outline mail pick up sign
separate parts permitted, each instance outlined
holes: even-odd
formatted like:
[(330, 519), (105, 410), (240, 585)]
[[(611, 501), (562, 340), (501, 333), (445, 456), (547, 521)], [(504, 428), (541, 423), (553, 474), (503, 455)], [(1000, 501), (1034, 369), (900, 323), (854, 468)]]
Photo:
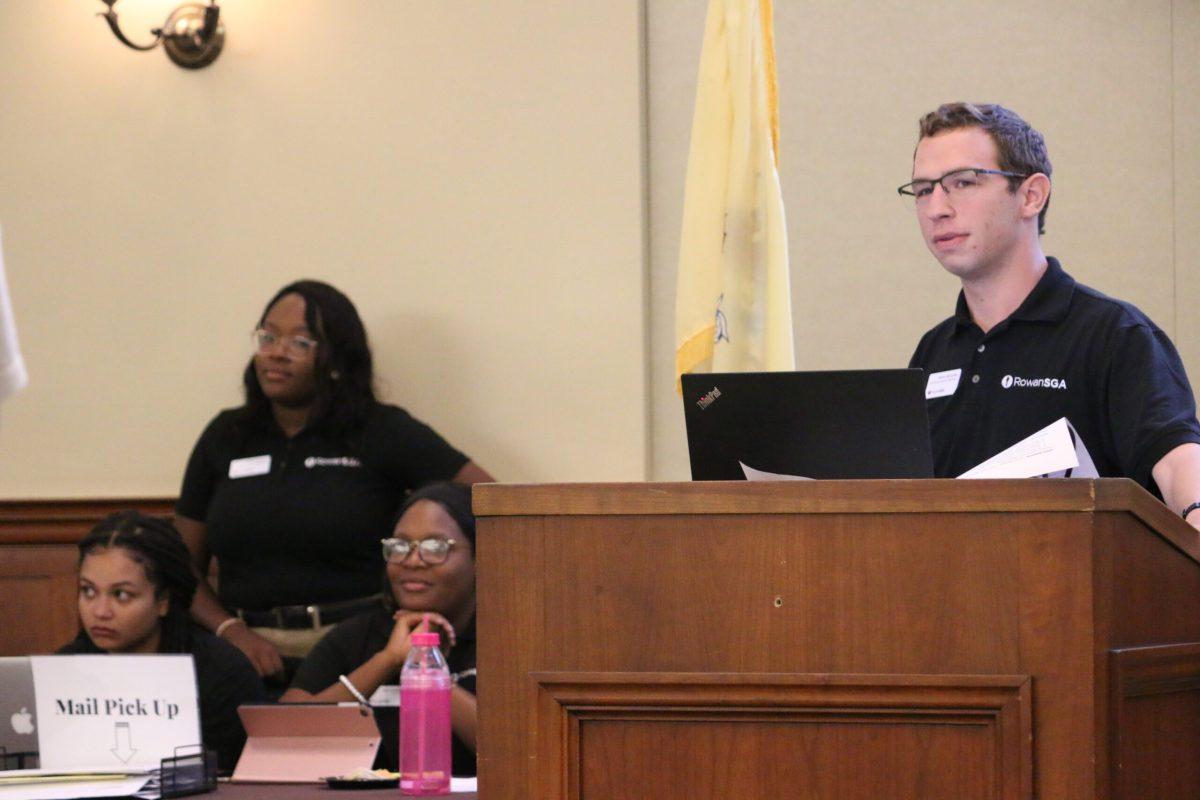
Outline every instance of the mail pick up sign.
[(75, 655), (30, 657), (38, 712), (40, 761), (42, 769), (67, 770), (92, 769), (150, 769), (159, 767), (161, 759), (175, 754), (175, 748), (201, 743), (196, 677), (191, 655)]

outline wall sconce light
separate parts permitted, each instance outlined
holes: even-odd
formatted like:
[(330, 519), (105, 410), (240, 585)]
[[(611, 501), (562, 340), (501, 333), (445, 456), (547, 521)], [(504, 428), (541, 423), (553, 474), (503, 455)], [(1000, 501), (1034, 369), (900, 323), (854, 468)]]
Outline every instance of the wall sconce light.
[(140, 45), (131, 41), (120, 30), (117, 13), (112, 9), (118, 0), (101, 0), (109, 9), (97, 15), (103, 16), (117, 39), (130, 48), (141, 51), (151, 50), (161, 42), (168, 57), (179, 66), (191, 69), (199, 69), (213, 62), (220, 53), (224, 43), (225, 29), (219, 18), (221, 11), (214, 0), (205, 5), (198, 3), (185, 3), (174, 10), (161, 28), (154, 28), (149, 32), (156, 37), (150, 44)]

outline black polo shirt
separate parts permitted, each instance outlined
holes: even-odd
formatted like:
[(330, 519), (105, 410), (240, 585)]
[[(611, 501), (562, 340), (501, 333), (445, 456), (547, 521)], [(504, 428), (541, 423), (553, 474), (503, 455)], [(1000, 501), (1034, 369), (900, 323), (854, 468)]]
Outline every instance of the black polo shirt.
[(408, 491), (430, 481), (451, 479), (468, 460), (433, 430), (396, 406), (378, 404), (359, 433), (342, 439), (307, 428), (289, 439), (275, 424), (267, 428), (239, 425), (236, 409), (222, 412), (206, 428), (190, 457), (175, 512), (206, 524), (207, 546), (219, 561), (219, 600), (229, 609), (263, 610), (278, 606), (328, 603), (370, 596), (380, 591), (382, 563), (379, 540), (390, 535), (390, 521)]
[(1127, 476), (1156, 492), (1150, 471), (1162, 456), (1180, 444), (1200, 441), (1195, 402), (1179, 355), (1167, 336), (1137, 308), (1075, 282), (1052, 257), (1045, 274), (1016, 311), (985, 334), (973, 321), (961, 291), (955, 314), (924, 335), (909, 364), (931, 374), (962, 370), (953, 394), (927, 399), (937, 477), (955, 477), (1064, 416), (1075, 427), (1102, 477)]

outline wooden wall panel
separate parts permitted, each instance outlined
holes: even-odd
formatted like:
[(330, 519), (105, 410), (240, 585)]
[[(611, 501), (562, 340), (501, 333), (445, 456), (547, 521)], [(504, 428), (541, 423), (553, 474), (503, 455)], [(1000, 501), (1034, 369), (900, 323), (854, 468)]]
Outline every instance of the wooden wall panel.
[(74, 547), (63, 545), (32, 545), (23, 547), (7, 546), (0, 547), (0, 656), (50, 653), (73, 638), (78, 629), (75, 602), (76, 552)]
[(107, 500), (54, 500), (0, 501), (0, 655), (18, 655), (50, 653), (74, 637), (77, 631), (75, 596), (76, 544), (95, 523), (112, 512), (129, 508), (137, 508), (151, 514), (170, 516), (174, 500), (162, 498), (131, 498)]

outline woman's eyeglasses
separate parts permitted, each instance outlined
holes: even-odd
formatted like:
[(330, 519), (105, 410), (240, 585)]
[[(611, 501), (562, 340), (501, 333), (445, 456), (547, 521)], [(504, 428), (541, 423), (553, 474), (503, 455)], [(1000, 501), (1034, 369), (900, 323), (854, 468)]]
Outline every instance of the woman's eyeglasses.
[(389, 538), (381, 540), (383, 557), (387, 563), (400, 563), (406, 560), (412, 551), (416, 550), (419, 560), (429, 566), (434, 566), (444, 563), (455, 542), (451, 540), (439, 537), (430, 537), (415, 542), (405, 539)]
[(283, 344), (284, 352), (290, 357), (300, 359), (312, 354), (316, 349), (319, 343), (314, 339), (299, 335), (290, 336), (278, 335), (261, 327), (252, 332), (252, 341), (258, 353), (268, 352), (278, 344)]

